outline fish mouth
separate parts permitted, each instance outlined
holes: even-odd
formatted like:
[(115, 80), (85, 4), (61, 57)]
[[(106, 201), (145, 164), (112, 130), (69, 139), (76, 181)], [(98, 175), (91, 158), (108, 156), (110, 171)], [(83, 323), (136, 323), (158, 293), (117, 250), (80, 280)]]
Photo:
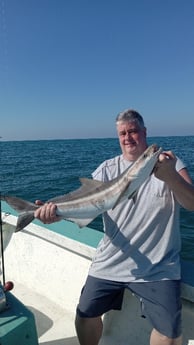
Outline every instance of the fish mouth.
[(162, 152), (162, 148), (160, 147), (156, 144), (152, 144), (152, 145), (148, 147), (146, 151), (144, 152), (144, 156), (147, 157), (151, 157), (152, 155), (156, 156), (160, 156), (158, 155)]
[(154, 157), (155, 155), (158, 159), (160, 155), (163, 151), (163, 148), (158, 146), (158, 145), (155, 144), (154, 147), (154, 152), (153, 150)]
[(150, 147), (150, 148), (153, 153), (157, 153), (157, 152), (162, 150), (163, 149), (156, 144), (152, 144)]
[(159, 147), (157, 144), (153, 144), (153, 151), (154, 153), (158, 151), (159, 151), (160, 148)]

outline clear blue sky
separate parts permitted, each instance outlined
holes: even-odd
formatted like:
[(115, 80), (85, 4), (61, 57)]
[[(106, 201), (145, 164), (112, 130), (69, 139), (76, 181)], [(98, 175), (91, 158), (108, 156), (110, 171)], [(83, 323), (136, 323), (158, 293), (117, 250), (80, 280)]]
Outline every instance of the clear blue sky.
[(1, 140), (6, 140), (111, 137), (115, 137), (115, 115), (126, 108), (134, 108), (143, 115), (148, 131), (148, 136), (167, 135), (194, 135), (194, 0), (0, 0), (0, 132)]

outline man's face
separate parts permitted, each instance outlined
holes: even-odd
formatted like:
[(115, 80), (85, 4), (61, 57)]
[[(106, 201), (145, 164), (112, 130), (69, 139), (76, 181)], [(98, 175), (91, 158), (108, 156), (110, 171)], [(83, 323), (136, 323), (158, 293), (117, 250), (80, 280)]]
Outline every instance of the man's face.
[(130, 160), (137, 159), (141, 153), (145, 150), (147, 146), (146, 137), (146, 128), (141, 128), (134, 122), (128, 122), (124, 121), (126, 122), (118, 122), (117, 126), (117, 130), (120, 144), (122, 152), (125, 158)]

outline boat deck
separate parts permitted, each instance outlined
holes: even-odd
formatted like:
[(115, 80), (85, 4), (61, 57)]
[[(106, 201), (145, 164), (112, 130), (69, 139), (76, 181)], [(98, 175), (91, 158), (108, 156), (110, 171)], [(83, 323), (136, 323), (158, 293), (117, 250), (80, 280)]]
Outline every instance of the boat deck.
[(56, 304), (55, 304), (47, 298), (32, 291), (21, 284), (15, 283), (15, 286), (11, 293), (17, 298), (30, 310), (31, 310), (35, 317), (36, 324), (39, 342), (40, 345), (79, 345), (76, 335), (74, 325), (74, 314), (67, 311), (67, 312)]
[[(12, 294), (24, 304), (34, 315), (35, 319), (39, 345), (79, 345), (75, 330), (74, 323), (75, 314), (65, 310), (57, 305), (47, 298), (34, 292), (23, 285), (18, 283), (16, 283), (13, 290), (12, 289)], [(118, 345), (118, 339), (113, 339), (111, 335), (105, 334), (101, 340), (100, 345)], [(120, 343), (120, 345), (126, 345), (126, 343)]]

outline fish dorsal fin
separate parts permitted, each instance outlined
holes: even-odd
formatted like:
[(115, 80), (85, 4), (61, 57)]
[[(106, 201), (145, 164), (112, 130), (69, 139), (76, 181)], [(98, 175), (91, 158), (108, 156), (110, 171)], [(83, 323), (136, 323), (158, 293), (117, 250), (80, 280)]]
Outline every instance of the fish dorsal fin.
[(89, 190), (92, 193), (94, 190), (100, 187), (105, 183), (100, 181), (87, 178), (80, 178), (81, 186), (81, 187), (67, 194), (62, 195), (48, 200), (47, 202), (51, 202), (60, 203), (65, 202), (72, 201), (78, 198), (79, 197), (83, 197), (88, 194)]

